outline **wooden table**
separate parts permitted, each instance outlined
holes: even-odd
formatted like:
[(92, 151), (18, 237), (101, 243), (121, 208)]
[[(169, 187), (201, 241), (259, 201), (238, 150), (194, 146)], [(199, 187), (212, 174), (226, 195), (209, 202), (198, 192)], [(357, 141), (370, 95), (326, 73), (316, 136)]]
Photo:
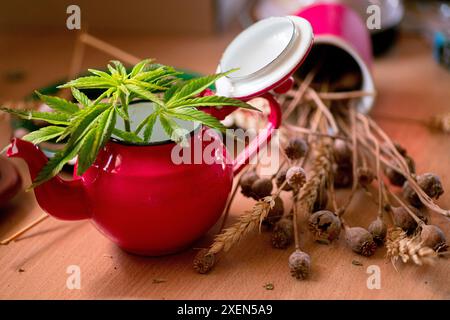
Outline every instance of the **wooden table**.
[[(252, 234), (220, 260), (213, 272), (207, 275), (199, 275), (192, 270), (193, 250), (158, 258), (147, 258), (130, 255), (120, 250), (99, 233), (89, 221), (67, 222), (49, 219), (12, 244), (0, 248), (0, 298), (27, 299), (40, 298), (75, 299), (86, 298), (205, 299), (397, 299), (450, 299), (450, 270), (448, 261), (440, 261), (433, 267), (419, 267), (399, 264), (397, 272), (385, 257), (385, 249), (379, 249), (373, 258), (364, 258), (352, 253), (341, 239), (329, 246), (315, 244), (310, 240), (308, 232), (302, 231), (303, 249), (311, 255), (313, 263), (312, 279), (303, 282), (294, 280), (288, 273), (287, 259), (292, 250), (274, 250), (269, 243), (269, 234)], [(386, 56), (376, 61), (374, 68), (376, 85), (380, 94), (373, 114), (375, 118), (388, 133), (407, 147), (409, 152), (416, 160), (418, 172), (431, 171), (439, 174), (444, 182), (446, 190), (450, 190), (450, 135), (431, 133), (417, 121), (404, 119), (424, 119), (437, 112), (450, 111), (450, 74), (432, 61), (431, 50), (419, 39), (403, 36), (398, 46)], [(17, 99), (31, 91), (64, 76), (67, 71), (73, 37), (66, 34), (28, 35), (1, 35), (0, 46), (8, 50), (0, 50), (0, 72), (23, 70), (27, 72), (25, 81), (16, 83), (0, 82), (0, 94), (2, 98)], [(174, 38), (107, 36), (103, 38), (137, 55), (157, 57), (161, 62), (202, 72), (213, 72), (223, 50), (232, 37), (231, 33), (213, 38)], [(9, 208), (3, 209), (0, 215), (0, 238), (5, 237), (42, 214), (32, 193), (21, 193)], [(366, 226), (376, 216), (376, 209), (360, 194), (346, 217), (350, 224)], [(75, 264), (81, 269), (81, 290), (70, 290), (66, 288), (67, 267)], [(365, 284), (368, 278), (367, 269), (372, 264), (381, 268), (381, 290), (369, 290)], [(103, 66), (108, 56), (89, 50), (83, 67)], [(234, 217), (251, 206), (251, 201), (238, 196), (231, 210)], [(437, 215), (432, 215), (433, 222), (441, 226), (450, 239), (450, 224)], [(7, 127), (4, 120), (1, 131), (1, 147), (7, 143)], [(199, 241), (197, 247), (208, 245), (217, 226), (208, 235)], [(441, 206), (450, 208), (450, 191), (439, 200)], [(14, 160), (28, 180), (24, 163), (20, 160)], [(263, 287), (266, 283), (273, 283), (273, 291)], [(353, 260), (359, 260), (364, 266), (352, 265)]]

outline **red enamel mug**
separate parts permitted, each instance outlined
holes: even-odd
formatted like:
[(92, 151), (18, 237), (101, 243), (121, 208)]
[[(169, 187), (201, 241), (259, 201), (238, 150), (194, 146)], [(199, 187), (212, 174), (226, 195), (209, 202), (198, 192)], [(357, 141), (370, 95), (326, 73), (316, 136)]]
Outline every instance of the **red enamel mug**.
[[(267, 127), (232, 161), (225, 147), (214, 153), (215, 163), (175, 163), (172, 154), (176, 144), (165, 138), (145, 146), (129, 145), (116, 140), (111, 141), (100, 151), (94, 164), (81, 176), (69, 181), (56, 177), (34, 189), (37, 200), (42, 209), (52, 216), (65, 220), (89, 219), (109, 239), (125, 250), (137, 254), (154, 256), (173, 253), (189, 246), (215, 224), (222, 213), (231, 189), (234, 175), (268, 142), (280, 124), (281, 114), (279, 105), (270, 93), (272, 89), (285, 90), (289, 85), (289, 80), (311, 47), (313, 35), (310, 24), (304, 19), (297, 17), (278, 17), (258, 22), (238, 35), (225, 51), (218, 67), (219, 72), (239, 67), (238, 71), (220, 79), (216, 84), (216, 94), (246, 100), (256, 97), (262, 97), (268, 100), (270, 111)], [(48, 160), (36, 146), (15, 138), (7, 153), (9, 157), (22, 157), (28, 164), (33, 180)], [(201, 141), (200, 150), (204, 153), (211, 144), (222, 145), (221, 136), (202, 128), (190, 132), (189, 138), (191, 142), (188, 152), (196, 153), (194, 141)], [(209, 112), (221, 119), (231, 112), (233, 108), (209, 109)], [(130, 115), (141, 107), (148, 109), (144, 102), (130, 105)], [(202, 137), (208, 133), (208, 140)]]
[[(342, 3), (328, 2), (320, 2), (302, 8), (294, 14), (309, 21), (312, 26), (314, 34), (314, 44), (305, 62), (301, 69), (302, 72), (308, 72), (308, 65), (315, 66), (319, 64), (336, 67), (334, 71), (330, 70), (324, 71), (333, 76), (338, 76), (350, 70), (355, 71), (357, 78), (357, 89), (374, 93), (375, 90), (374, 81), (370, 70), (372, 62), (372, 49), (371, 45), (370, 34), (366, 25), (357, 12)], [(374, 95), (362, 97), (358, 102), (358, 107), (360, 111), (365, 113), (369, 112), (374, 103)]]

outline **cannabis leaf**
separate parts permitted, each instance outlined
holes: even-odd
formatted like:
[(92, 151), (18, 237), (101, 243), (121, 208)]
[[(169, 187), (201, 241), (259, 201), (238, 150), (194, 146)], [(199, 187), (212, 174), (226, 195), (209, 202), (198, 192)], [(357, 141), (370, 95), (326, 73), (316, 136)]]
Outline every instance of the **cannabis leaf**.
[[(200, 109), (204, 107), (234, 107), (257, 110), (245, 102), (227, 97), (211, 96), (200, 96), (203, 91), (222, 77), (233, 71), (182, 81), (178, 77), (181, 73), (171, 67), (153, 63), (148, 58), (135, 65), (129, 72), (120, 61), (112, 61), (107, 66), (107, 71), (88, 69), (91, 75), (72, 80), (58, 88), (71, 88), (73, 102), (59, 97), (44, 95), (36, 91), (37, 96), (53, 110), (53, 112), (43, 112), (32, 110), (18, 110), (0, 107), (1, 110), (25, 119), (45, 121), (50, 125), (25, 135), (24, 139), (36, 144), (55, 139), (59, 142), (68, 139), (64, 148), (56, 153), (41, 170), (33, 182), (32, 187), (36, 187), (58, 174), (66, 163), (78, 156), (77, 174), (81, 175), (92, 166), (101, 150), (111, 138), (118, 138), (125, 142), (135, 144), (145, 144), (150, 141), (157, 121), (170, 139), (178, 143), (183, 143), (189, 132), (180, 126), (176, 121), (196, 122), (220, 131), (225, 131), (225, 126), (216, 118)], [(132, 101), (142, 100), (152, 102), (152, 112), (132, 131), (129, 110), (133, 105)], [(101, 89), (100, 93), (93, 101), (82, 91), (86, 89)], [(125, 130), (115, 128), (119, 118), (123, 121)]]
[(29, 133), (22, 138), (23, 140), (28, 141), (34, 144), (38, 144), (47, 141), (54, 139), (60, 136), (64, 131), (64, 127), (54, 126), (47, 126), (37, 130)]

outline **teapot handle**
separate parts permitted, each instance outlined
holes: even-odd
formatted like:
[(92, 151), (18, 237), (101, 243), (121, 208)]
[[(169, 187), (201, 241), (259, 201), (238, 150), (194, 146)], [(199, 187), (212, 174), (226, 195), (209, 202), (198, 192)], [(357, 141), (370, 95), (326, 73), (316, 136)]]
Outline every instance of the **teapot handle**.
[(274, 132), (280, 126), (282, 117), (281, 109), (279, 104), (273, 95), (266, 93), (260, 96), (268, 101), (270, 109), (270, 113), (268, 116), (268, 123), (265, 128), (261, 130), (258, 134), (249, 144), (245, 149), (240, 152), (234, 160), (233, 165), (233, 170), (235, 175), (238, 174), (260, 149), (264, 148), (271, 139)]

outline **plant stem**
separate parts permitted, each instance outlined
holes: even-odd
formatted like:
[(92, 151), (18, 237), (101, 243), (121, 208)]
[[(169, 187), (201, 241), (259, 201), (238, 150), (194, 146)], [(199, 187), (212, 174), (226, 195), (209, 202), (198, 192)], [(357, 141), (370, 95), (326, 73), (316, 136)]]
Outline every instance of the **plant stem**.
[(45, 213), (39, 217), (35, 220), (26, 226), (15, 233), (11, 236), (5, 239), (0, 242), (0, 245), (7, 245), (12, 241), (13, 241), (26, 232), (31, 229), (35, 226), (42, 222), (50, 216)]

